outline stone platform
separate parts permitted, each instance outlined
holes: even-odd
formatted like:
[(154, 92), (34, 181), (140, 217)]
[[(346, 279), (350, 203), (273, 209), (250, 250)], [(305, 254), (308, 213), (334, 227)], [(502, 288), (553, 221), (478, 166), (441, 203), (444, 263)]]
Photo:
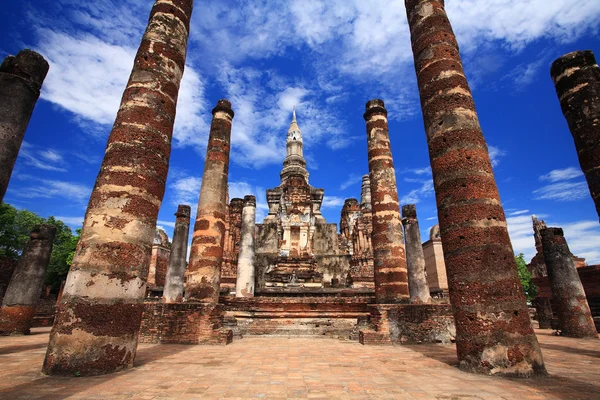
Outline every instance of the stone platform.
[(285, 399), (454, 399), (458, 400), (503, 399), (600, 399), (600, 340), (584, 340), (553, 336), (547, 331), (536, 330), (550, 377), (531, 379), (511, 379), (471, 374), (458, 370), (455, 345), (390, 346), (386, 347), (363, 346), (358, 343), (328, 339), (305, 338), (251, 337), (227, 346), (201, 346), (140, 344), (133, 369), (111, 375), (88, 377), (50, 377), (39, 374), (48, 341), (49, 328), (34, 328), (30, 336), (0, 337), (0, 399), (61, 399), (148, 399)]

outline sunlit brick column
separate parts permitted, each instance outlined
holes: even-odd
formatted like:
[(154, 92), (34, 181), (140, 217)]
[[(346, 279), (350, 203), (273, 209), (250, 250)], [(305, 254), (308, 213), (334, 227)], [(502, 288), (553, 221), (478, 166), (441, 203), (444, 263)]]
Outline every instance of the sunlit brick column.
[(115, 372), (132, 366), (135, 357), (150, 257), (157, 217), (165, 189), (179, 86), (183, 74), (193, 0), (157, 0), (152, 9), (147, 28), (134, 61), (134, 65), (107, 146), (105, 156), (90, 199), (82, 231), (53, 328), (43, 370), (46, 374), (88, 375)]
[(0, 334), (29, 334), (30, 330), (42, 290), (51, 254), (56, 231), (56, 226), (43, 224), (34, 228), (19, 260), (5, 294), (0, 312)]
[(576, 149), (578, 154), (580, 166), (585, 175), (599, 217), (600, 219), (600, 69), (592, 51), (587, 50), (568, 53), (554, 61), (551, 68), (551, 75), (554, 82), (562, 110), (574, 139)]
[(406, 243), (406, 257), (410, 298), (411, 303), (427, 303), (431, 301), (430, 293), (425, 272), (425, 261), (421, 239), (415, 203), (402, 206), (402, 220)]
[(0, 66), (0, 204), (7, 189), (13, 169), (28, 125), (35, 105), (39, 97), (42, 84), (49, 69), (49, 65), (41, 55), (33, 51), (27, 49), (21, 51), (15, 56), (6, 57)]
[(405, 253), (395, 173), (390, 144), (387, 119), (387, 111), (382, 100), (377, 99), (367, 102), (364, 117), (366, 122), (372, 210), (373, 214), (372, 221), (372, 239), (374, 262), (375, 295), (377, 303), (385, 304), (409, 301), (409, 295)]
[(237, 269), (236, 292), (236, 297), (253, 297), (255, 286), (255, 230), (256, 208), (256, 196), (248, 195), (244, 197), (244, 206), (242, 212), (242, 216), (241, 237)]
[(405, 0), (412, 42), (412, 46), (435, 189), (439, 222), (449, 286), (450, 298), (453, 306), (457, 329), (456, 346), (461, 369), (490, 374), (526, 376), (545, 373), (541, 351), (530, 323), (526, 300), (518, 276), (514, 255), (487, 148), (479, 123), (470, 89), (464, 74), (456, 40), (441, 0)]
[(371, 201), (370, 182), (369, 175), (364, 175), (363, 177), (362, 175), (361, 197), (361, 201), (360, 205), (362, 209), (371, 209)]
[(549, 227), (541, 230), (543, 252), (552, 294), (552, 300), (559, 323), (560, 335), (579, 338), (597, 338), (598, 336), (583, 287), (562, 229)]
[(213, 116), (208, 143), (196, 220), (194, 230), (188, 269), (185, 296), (188, 301), (216, 304), (218, 302), (220, 281), (220, 266), (222, 261), (225, 229), (226, 210), (231, 129), (234, 113), (228, 100), (221, 99), (212, 111)]
[(176, 214), (175, 212), (176, 219), (170, 256), (168, 269), (165, 282), (163, 297), (165, 302), (177, 302), (182, 301), (184, 290), (184, 278), (185, 274), (190, 221), (191, 208), (187, 205), (179, 205)]

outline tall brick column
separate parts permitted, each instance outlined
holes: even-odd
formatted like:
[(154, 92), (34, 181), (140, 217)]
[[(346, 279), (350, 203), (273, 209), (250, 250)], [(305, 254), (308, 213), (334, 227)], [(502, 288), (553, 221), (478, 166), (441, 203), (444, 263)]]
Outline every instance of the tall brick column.
[(541, 351), (530, 323), (526, 301), (518, 276), (514, 255), (487, 148), (479, 123), (470, 89), (464, 74), (456, 40), (441, 0), (405, 0), (425, 128), (428, 144), (437, 203), (439, 223), (450, 292), (457, 328), (456, 346), (461, 368), (481, 373), (526, 376), (545, 373)]
[(184, 69), (189, 28), (193, 0), (157, 0), (152, 9), (147, 28), (134, 61), (134, 65), (108, 143), (104, 159), (88, 207), (81, 235), (52, 331), (43, 370), (47, 374), (89, 375), (115, 372), (132, 366), (135, 357), (150, 257), (157, 217), (165, 189), (179, 86)]
[(188, 244), (190, 220), (191, 209), (189, 205), (179, 205), (176, 214), (175, 212), (176, 219), (167, 274), (165, 282), (163, 297), (166, 303), (182, 301), (184, 289), (184, 278), (186, 267), (187, 250)]
[(364, 117), (366, 122), (372, 210), (373, 214), (372, 221), (372, 239), (374, 262), (375, 295), (377, 303), (385, 304), (409, 301), (409, 294), (405, 253), (395, 173), (390, 144), (387, 119), (387, 111), (382, 100), (377, 99), (367, 102)]
[(35, 227), (30, 235), (30, 239), (25, 247), (7, 288), (0, 312), (0, 334), (29, 334), (30, 330), (42, 290), (47, 269), (49, 263), (56, 231), (56, 226), (43, 224)]
[(568, 53), (554, 61), (551, 68), (551, 76), (554, 82), (561, 107), (573, 137), (578, 155), (581, 168), (585, 175), (599, 217), (600, 219), (600, 69), (592, 51), (587, 50)]
[(222, 261), (225, 229), (225, 218), (228, 187), (228, 177), (231, 129), (234, 113), (228, 100), (224, 99), (218, 101), (216, 107), (212, 110), (213, 116), (209, 137), (195, 225), (187, 274), (187, 283), (185, 296), (188, 301), (214, 304), (218, 303), (220, 280), (220, 266)]
[(237, 269), (236, 292), (236, 297), (253, 297), (255, 286), (255, 230), (256, 208), (256, 196), (248, 195), (244, 197), (244, 206), (242, 212), (242, 216), (241, 237)]
[(558, 318), (561, 335), (579, 338), (597, 338), (598, 336), (583, 287), (562, 229), (549, 227), (541, 230), (543, 252), (552, 294), (552, 301)]
[(21, 51), (15, 56), (6, 57), (0, 66), (0, 144), (0, 202), (1, 203), (6, 192), (13, 169), (30, 119), (35, 105), (39, 97), (42, 84), (49, 69), (49, 65), (41, 55), (33, 51), (27, 49)]
[(406, 257), (410, 298), (411, 303), (415, 302), (419, 303), (423, 302), (428, 304), (431, 300), (425, 269), (425, 261), (421, 239), (415, 203), (402, 206), (402, 221), (404, 229), (406, 248)]
[(361, 209), (367, 209), (371, 210), (371, 205), (372, 199), (371, 201), (370, 182), (369, 175), (368, 174), (362, 176), (361, 196), (361, 201), (360, 203)]

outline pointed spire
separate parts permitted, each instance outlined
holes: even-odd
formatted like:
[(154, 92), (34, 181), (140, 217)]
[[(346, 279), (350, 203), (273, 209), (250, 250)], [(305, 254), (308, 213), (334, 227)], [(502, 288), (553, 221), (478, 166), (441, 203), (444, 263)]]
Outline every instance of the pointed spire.
[(293, 117), (292, 122), (296, 122), (296, 107), (294, 104), (293, 109)]

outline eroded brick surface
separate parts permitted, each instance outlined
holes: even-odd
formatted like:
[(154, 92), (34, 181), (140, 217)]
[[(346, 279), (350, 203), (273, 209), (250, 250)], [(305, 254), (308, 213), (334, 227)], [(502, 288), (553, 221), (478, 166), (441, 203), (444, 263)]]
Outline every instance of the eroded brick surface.
[(221, 99), (213, 110), (213, 118), (210, 130), (196, 219), (191, 247), (186, 283), (185, 296), (188, 301), (206, 302), (215, 304), (218, 302), (220, 283), (220, 269), (223, 257), (223, 250), (225, 235), (226, 206), (228, 189), (228, 180), (231, 128), (234, 113), (228, 100)]
[(586, 50), (569, 53), (555, 60), (551, 68), (551, 74), (563, 113), (567, 121), (574, 140), (581, 168), (585, 175), (597, 212), (600, 218), (600, 69), (592, 51)]
[(372, 100), (367, 103), (364, 118), (366, 122), (371, 203), (372, 207), (372, 242), (374, 262), (374, 270), (375, 292), (378, 303), (394, 303), (408, 301), (409, 295), (405, 253), (395, 173), (390, 144), (387, 119), (387, 111), (382, 100)]
[(405, 0), (425, 128), (429, 150), (451, 301), (454, 308), (457, 333), (457, 350), (462, 369), (484, 373), (528, 376), (545, 373), (540, 349), (530, 324), (528, 310), (518, 276), (511, 243), (508, 235), (504, 211), (501, 204), (486, 145), (479, 123), (470, 89), (465, 76), (456, 40), (441, 0)]
[(16, 56), (6, 57), (0, 66), (0, 144), (0, 199), (1, 203), (5, 193), (30, 119), (35, 105), (40, 94), (42, 84), (49, 69), (49, 65), (41, 55), (28, 49), (20, 51)]
[(583, 287), (562, 230), (558, 228), (546, 228), (541, 230), (542, 245), (552, 294), (552, 299), (557, 316), (561, 335), (582, 338), (588, 337), (597, 338), (598, 336)]
[(411, 303), (426, 303), (431, 301), (430, 293), (425, 270), (425, 259), (421, 239), (415, 203), (402, 206), (402, 221), (404, 229), (406, 243), (407, 265), (409, 289)]
[(176, 219), (171, 249), (171, 253), (169, 259), (169, 264), (165, 281), (163, 296), (165, 302), (174, 302), (182, 300), (184, 291), (184, 277), (187, 264), (187, 251), (189, 232), (191, 209), (189, 205), (179, 205), (175, 215)]
[(150, 256), (158, 212), (164, 195), (179, 86), (183, 75), (193, 0), (157, 0), (153, 6), (115, 122), (109, 138), (103, 162), (90, 199), (81, 235), (67, 280), (52, 332), (43, 371), (48, 374), (75, 374), (88, 375), (115, 372), (132, 366), (137, 344), (137, 334), (141, 318)]

